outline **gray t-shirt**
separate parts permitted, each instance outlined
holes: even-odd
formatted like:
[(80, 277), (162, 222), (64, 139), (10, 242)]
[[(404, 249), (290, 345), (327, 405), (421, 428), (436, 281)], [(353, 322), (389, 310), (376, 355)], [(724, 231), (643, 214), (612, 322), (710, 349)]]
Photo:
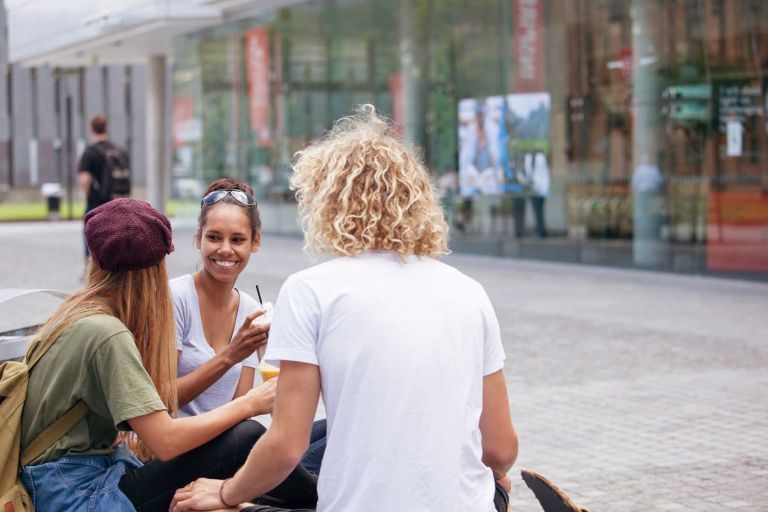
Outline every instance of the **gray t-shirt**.
[[(201, 319), (199, 300), (192, 275), (188, 274), (170, 280), (170, 288), (173, 298), (176, 327), (177, 350), (181, 351), (178, 364), (178, 376), (182, 377), (192, 372), (213, 357), (215, 353), (205, 337)], [(255, 351), (251, 356), (230, 368), (221, 378), (190, 402), (178, 409), (178, 417), (197, 415), (214, 409), (232, 400), (238, 383), (243, 366), (254, 368), (258, 367), (259, 361)], [(240, 301), (233, 331), (233, 337), (244, 321), (247, 315), (260, 307), (259, 303), (249, 295), (238, 290)]]

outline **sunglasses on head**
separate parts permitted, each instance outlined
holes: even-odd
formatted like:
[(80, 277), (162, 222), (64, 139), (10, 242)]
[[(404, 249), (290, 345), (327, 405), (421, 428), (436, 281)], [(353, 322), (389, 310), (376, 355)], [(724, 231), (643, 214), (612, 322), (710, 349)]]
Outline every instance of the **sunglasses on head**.
[(230, 194), (237, 202), (246, 207), (254, 206), (256, 203), (255, 199), (249, 194), (241, 190), (216, 190), (204, 196), (201, 202), (201, 206), (206, 205), (211, 205), (220, 201)]

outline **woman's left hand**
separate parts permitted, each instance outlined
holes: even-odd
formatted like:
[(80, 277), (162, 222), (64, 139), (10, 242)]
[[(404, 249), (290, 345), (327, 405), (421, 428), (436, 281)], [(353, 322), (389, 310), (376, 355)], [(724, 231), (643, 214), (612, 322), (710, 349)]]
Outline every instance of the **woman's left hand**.
[(224, 482), (221, 480), (200, 478), (188, 485), (177, 490), (175, 494), (169, 509), (170, 512), (180, 512), (190, 510), (229, 510), (219, 499), (220, 488)]

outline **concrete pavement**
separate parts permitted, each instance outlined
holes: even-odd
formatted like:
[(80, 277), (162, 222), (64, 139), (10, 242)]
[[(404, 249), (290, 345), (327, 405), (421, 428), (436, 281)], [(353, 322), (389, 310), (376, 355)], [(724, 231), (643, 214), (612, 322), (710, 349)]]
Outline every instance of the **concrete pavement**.
[[(519, 430), (521, 450), (517, 467), (528, 467), (544, 473), (580, 504), (597, 511), (676, 511), (768, 510), (768, 306), (768, 284), (719, 279), (452, 254), (446, 260), (485, 285), (500, 320), (507, 356), (506, 371), (514, 420)], [(83, 270), (80, 225), (76, 222), (0, 224), (0, 287), (36, 287), (76, 289)], [(267, 237), (238, 285), (250, 293), (257, 282), (266, 300), (273, 300), (287, 275), (310, 264), (298, 239)], [(0, 307), (0, 330), (38, 319), (57, 301), (35, 297)], [(193, 228), (180, 226), (174, 232), (176, 251), (168, 258), (170, 276), (194, 271), (199, 260), (192, 243)], [(516, 511), (539, 511), (539, 506), (516, 472), (512, 503)]]

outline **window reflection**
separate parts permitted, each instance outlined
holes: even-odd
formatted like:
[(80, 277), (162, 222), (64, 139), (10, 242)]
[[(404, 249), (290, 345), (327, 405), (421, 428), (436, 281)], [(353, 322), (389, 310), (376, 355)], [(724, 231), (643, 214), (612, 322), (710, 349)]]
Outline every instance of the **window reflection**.
[[(768, 6), (765, 2), (705, 0), (481, 0), (470, 2), (411, 0), (312, 1), (178, 39), (174, 81), (175, 172), (178, 195), (221, 175), (230, 174), (252, 182), (266, 205), (292, 201), (287, 185), (292, 155), (357, 104), (372, 102), (422, 148), (424, 157), (432, 169), (453, 230), (453, 249), (504, 255), (693, 272), (720, 272), (768, 278), (768, 126), (766, 119), (768, 77)], [(508, 98), (540, 94), (549, 98), (546, 137), (526, 136), (525, 121)], [(487, 143), (489, 163), (473, 177), (464, 157)], [(249, 43), (249, 30), (263, 30), (263, 52)], [(269, 72), (249, 75), (249, 66), (260, 66)], [(465, 186), (476, 177), (478, 186)]]

